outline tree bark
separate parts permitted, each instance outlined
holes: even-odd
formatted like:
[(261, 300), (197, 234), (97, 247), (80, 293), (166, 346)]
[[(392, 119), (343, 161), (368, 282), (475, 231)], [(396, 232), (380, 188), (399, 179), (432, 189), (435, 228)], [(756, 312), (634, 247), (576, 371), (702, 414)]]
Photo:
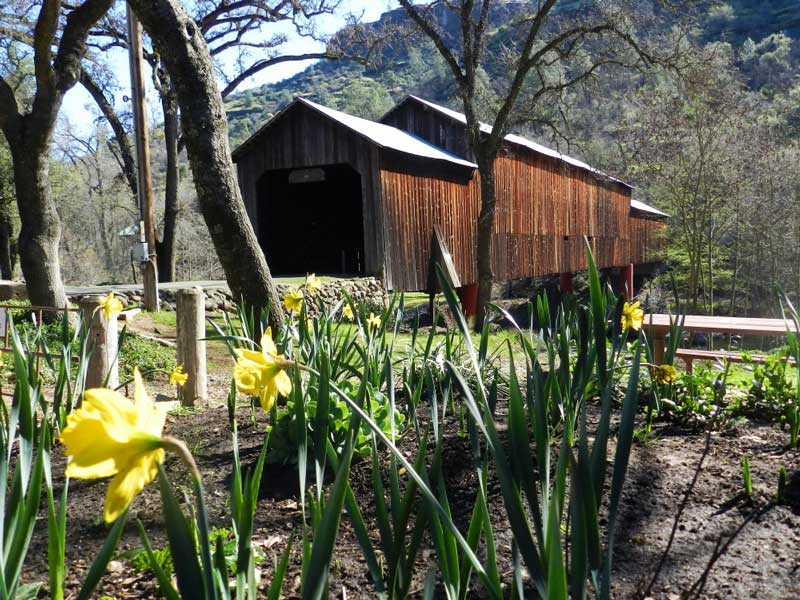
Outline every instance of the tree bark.
[(180, 108), (182, 129), (200, 206), (232, 293), (252, 307), (270, 306), (270, 324), (277, 329), (284, 323), (284, 314), (262, 250), (246, 212), (235, 176), (230, 151), (224, 106), (216, 81), (214, 68), (202, 33), (177, 0), (131, 0), (131, 5), (151, 38), (170, 76)]
[(170, 282), (175, 280), (176, 257), (176, 230), (179, 210), (178, 205), (178, 140), (179, 134), (178, 111), (176, 100), (169, 81), (162, 82), (163, 89), (160, 94), (164, 119), (164, 126), (166, 157), (165, 201), (163, 235), (157, 246), (159, 281), (164, 282)]
[(0, 125), (11, 151), (16, 194), (21, 224), (18, 245), (22, 270), (31, 304), (61, 308), (68, 304), (61, 277), (58, 251), (61, 234), (61, 221), (50, 196), (49, 183), (49, 154), (51, 138), (64, 95), (79, 79), (82, 71), (81, 62), (86, 49), (86, 38), (90, 29), (108, 10), (114, 0), (86, 0), (68, 13), (58, 40), (58, 48), (54, 56), (51, 48), (59, 32), (61, 3), (57, 0), (45, 0), (41, 6), (35, 27), (32, 45), (36, 89), (29, 113), (21, 113), (13, 90), (4, 79), (0, 77)]
[[(478, 286), (477, 311), (475, 326), (476, 331), (481, 331), (486, 314), (486, 309), (491, 300), (492, 286), (494, 278), (492, 266), (492, 246), (494, 223), (496, 201), (494, 156), (476, 156), (476, 160), (479, 167), (481, 195), (481, 207), (477, 227), (477, 264)], [(482, 154), (481, 149), (475, 154)]]
[(28, 150), (28, 144), (16, 144), (9, 141), (12, 152), (17, 198), (21, 225), (18, 243), (21, 266), (31, 304), (38, 306), (66, 307), (67, 299), (60, 273), (59, 244), (61, 237), (61, 221), (50, 195), (48, 162), (49, 158), (47, 151)]
[(14, 229), (12, 215), (11, 213), (12, 209), (10, 202), (4, 201), (0, 203), (0, 278), (7, 280), (13, 279), (16, 248), (16, 243), (14, 240)]

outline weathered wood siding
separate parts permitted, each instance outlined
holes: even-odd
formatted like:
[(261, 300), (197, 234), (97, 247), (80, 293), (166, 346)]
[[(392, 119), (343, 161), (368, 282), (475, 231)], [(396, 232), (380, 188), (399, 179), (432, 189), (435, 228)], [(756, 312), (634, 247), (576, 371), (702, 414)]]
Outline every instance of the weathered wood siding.
[[(379, 151), (375, 145), (302, 104), (298, 103), (288, 109), (274, 121), (264, 132), (236, 150), (235, 157), (239, 182), (247, 212), (258, 234), (259, 214), (258, 181), (266, 171), (280, 169), (296, 169), (338, 164), (348, 164), (361, 175), (362, 191), (362, 210), (364, 229), (365, 274), (384, 278), (384, 220), (380, 198)], [(298, 235), (302, 235), (302, 223), (291, 223), (286, 226), (298, 228)]]
[(435, 178), (417, 168), (410, 162), (384, 151), (381, 166), (381, 180), (387, 235), (387, 252), (391, 266), (391, 289), (410, 291), (424, 290), (427, 286), (434, 224), (439, 224), (445, 243), (453, 258), (457, 273), (463, 285), (476, 281), (475, 266), (476, 228), (479, 206), (479, 187), (476, 172), (471, 179), (465, 171), (451, 173), (449, 178)]
[[(497, 199), (493, 245), (493, 268), (495, 279), (501, 281), (586, 269), (584, 236), (588, 237), (598, 266), (603, 268), (663, 260), (665, 253), (663, 230), (665, 223), (649, 219), (633, 219), (630, 214), (631, 189), (627, 186), (518, 145), (505, 144), (495, 163), (495, 174)], [(464, 126), (433, 109), (413, 102), (405, 102), (385, 116), (381, 122), (405, 130), (468, 160), (473, 159), (466, 143)], [(474, 265), (476, 233), (474, 220), (457, 224), (440, 222), (463, 283), (474, 283), (477, 279)], [(414, 256), (399, 244), (391, 250), (396, 264), (414, 264), (414, 281), (427, 282), (426, 257), (419, 256), (419, 245), (433, 223), (423, 219), (425, 230), (414, 239)], [(392, 219), (404, 214), (427, 214), (419, 204), (426, 194), (418, 194), (402, 199), (402, 194), (396, 193), (392, 200)], [(477, 215), (479, 211), (479, 178), (477, 173), (471, 187), (469, 209), (461, 212)], [(410, 206), (401, 208), (402, 201)]]
[(408, 132), (460, 157), (473, 161), (473, 157), (466, 139), (465, 127), (446, 118), (440, 113), (428, 107), (410, 102), (406, 102), (399, 105), (380, 119), (382, 123)]
[[(587, 171), (567, 166), (531, 152), (506, 149), (496, 162), (497, 203), (493, 244), (493, 269), (497, 282), (562, 272), (573, 272), (587, 269), (583, 236), (588, 237), (599, 268), (622, 266), (631, 262), (631, 239), (630, 196), (627, 188), (611, 182), (600, 181)], [(392, 156), (381, 162), (382, 195), (387, 226), (387, 253), (395, 267), (392, 272), (392, 288), (398, 290), (422, 290), (427, 286), (433, 224), (439, 224), (462, 284), (476, 283), (476, 226), (480, 203), (479, 176), (477, 171), (469, 181), (437, 179), (417, 172), (404, 161)], [(648, 249), (648, 258), (659, 251), (646, 246), (655, 235), (645, 238), (638, 236), (635, 245), (640, 249), (633, 262)]]
[(562, 272), (573, 272), (587, 268), (583, 236), (589, 237), (598, 266), (602, 268), (623, 265), (629, 262), (630, 231), (629, 224), (630, 190), (624, 186), (597, 178), (591, 173), (521, 147), (506, 145), (494, 163), (497, 198), (493, 252), (493, 269), (498, 280), (509, 280)]
[(631, 255), (631, 263), (636, 264), (642, 264), (662, 261), (666, 259), (667, 240), (666, 233), (667, 224), (665, 221), (634, 214), (630, 219), (631, 239), (630, 243)]

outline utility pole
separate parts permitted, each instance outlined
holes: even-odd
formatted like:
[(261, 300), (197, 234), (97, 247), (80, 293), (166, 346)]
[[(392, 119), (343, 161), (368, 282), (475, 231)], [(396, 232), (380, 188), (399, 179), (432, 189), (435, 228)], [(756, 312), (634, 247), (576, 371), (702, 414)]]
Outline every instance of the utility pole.
[(137, 163), (138, 181), (138, 200), (140, 212), (140, 240), (142, 251), (139, 256), (144, 290), (143, 297), (145, 310), (155, 312), (159, 311), (159, 300), (157, 274), (155, 226), (153, 216), (152, 181), (150, 167), (148, 132), (146, 117), (145, 90), (143, 75), (143, 56), (141, 36), (141, 27), (136, 16), (128, 3), (127, 10), (129, 56)]

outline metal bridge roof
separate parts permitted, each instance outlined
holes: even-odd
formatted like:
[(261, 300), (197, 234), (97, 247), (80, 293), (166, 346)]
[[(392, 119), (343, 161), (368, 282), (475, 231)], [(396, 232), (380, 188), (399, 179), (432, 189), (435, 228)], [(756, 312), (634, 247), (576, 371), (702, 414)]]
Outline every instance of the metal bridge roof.
[[(594, 173), (594, 174), (631, 188), (632, 186), (577, 159), (571, 157), (515, 134), (509, 134), (504, 137), (506, 142), (514, 145), (521, 146), (538, 153), (554, 158), (572, 166)], [(466, 125), (466, 118), (464, 114), (413, 95), (409, 95), (408, 97), (431, 108), (453, 120)], [(480, 126), (482, 132), (488, 135), (492, 130), (492, 126), (481, 121)]]
[(425, 159), (445, 161), (471, 169), (476, 169), (477, 165), (448, 152), (412, 134), (390, 126), (358, 117), (326, 107), (301, 97), (299, 97), (269, 121), (234, 151), (234, 156), (241, 154), (244, 148), (263, 133), (269, 126), (283, 115), (289, 109), (299, 103), (308, 107), (320, 114), (327, 117), (381, 147), (386, 148)]
[(651, 214), (660, 217), (665, 218), (669, 218), (670, 215), (659, 210), (643, 202), (637, 200), (631, 199), (631, 209), (637, 210)]

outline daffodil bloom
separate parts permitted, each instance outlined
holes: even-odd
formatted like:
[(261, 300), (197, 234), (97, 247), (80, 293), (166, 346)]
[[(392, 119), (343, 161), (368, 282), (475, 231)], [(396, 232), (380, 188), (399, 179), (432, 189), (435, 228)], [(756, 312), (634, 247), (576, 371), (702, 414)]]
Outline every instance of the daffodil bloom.
[(282, 355), (279, 355), (271, 335), (271, 329), (267, 327), (261, 339), (261, 351), (242, 349), (236, 349), (237, 360), (233, 373), (237, 389), (243, 393), (259, 397), (263, 411), (268, 412), (274, 403), (278, 394), (286, 397), (291, 393), (292, 387), (291, 379), (284, 369), (294, 364)]
[(640, 304), (638, 301), (632, 304), (625, 302), (622, 309), (621, 322), (622, 331), (625, 332), (630, 328), (636, 331), (640, 330), (642, 326), (644, 318), (644, 311), (640, 308)]
[(107, 320), (112, 319), (114, 315), (119, 314), (123, 309), (123, 305), (121, 301), (114, 296), (114, 292), (112, 290), (106, 297), (100, 300), (99, 306)]
[(666, 365), (660, 365), (656, 367), (653, 372), (653, 379), (660, 384), (667, 384), (672, 383), (675, 379), (677, 372), (673, 366), (664, 364)]
[(107, 523), (115, 521), (126, 509), (137, 494), (156, 477), (158, 467), (164, 460), (165, 454), (162, 445), (162, 431), (165, 423), (166, 413), (155, 406), (147, 395), (139, 371), (134, 369), (134, 402), (128, 399), (118, 392), (107, 389), (90, 389), (85, 391), (81, 406), (67, 417), (67, 425), (59, 437), (69, 461), (65, 472), (68, 477), (80, 479), (91, 479), (113, 477), (108, 488), (105, 501), (104, 518)]
[(379, 329), (381, 325), (381, 318), (373, 313), (370, 313), (367, 319), (367, 325), (369, 329)]
[(181, 387), (185, 385), (188, 379), (188, 375), (184, 371), (183, 365), (177, 365), (170, 375), (169, 380), (169, 385)]
[(322, 282), (316, 275), (312, 273), (312, 274), (308, 275), (306, 279), (306, 284), (307, 289), (311, 292), (315, 292), (320, 290), (322, 286)]
[(283, 300), (285, 308), (290, 312), (300, 313), (303, 303), (304, 296), (303, 291), (298, 289), (291, 291), (284, 296)]
[(354, 314), (352, 308), (349, 304), (345, 304), (342, 309), (342, 316), (345, 320), (349, 321), (353, 321), (354, 319)]

